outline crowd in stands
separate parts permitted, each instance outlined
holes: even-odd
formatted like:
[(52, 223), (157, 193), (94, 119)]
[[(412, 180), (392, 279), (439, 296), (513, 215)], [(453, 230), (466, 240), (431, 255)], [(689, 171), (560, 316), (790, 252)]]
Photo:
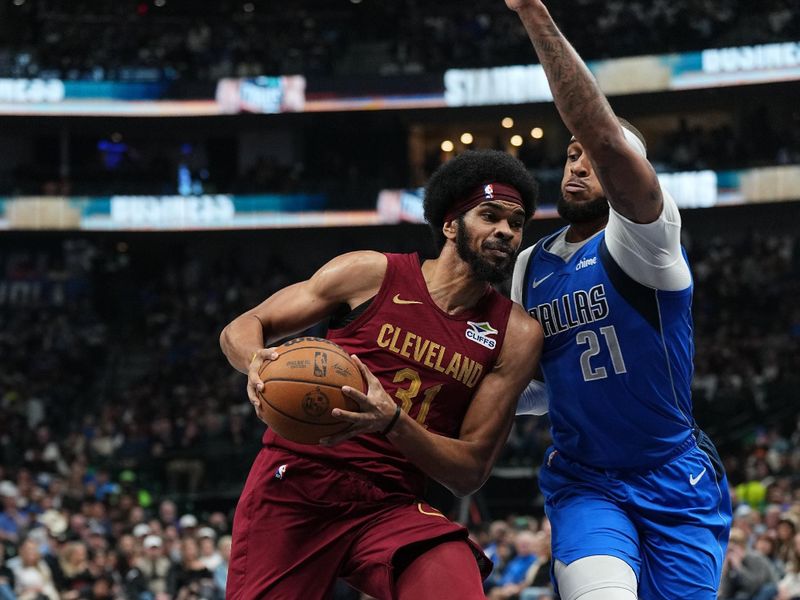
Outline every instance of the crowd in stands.
[[(73, 165), (67, 177), (59, 176), (55, 162), (45, 167), (33, 156), (5, 173), (0, 165), (0, 194), (98, 196), (117, 194), (166, 195), (191, 193), (276, 194), (309, 193), (326, 195), (332, 209), (373, 208), (379, 191), (386, 187), (415, 187), (421, 183), (407, 176), (415, 169), (402, 162), (384, 162), (380, 167), (356, 137), (331, 147), (325, 160), (302, 153), (296, 155), (243, 157), (253, 159), (249, 167), (221, 169), (219, 164), (210, 159), (206, 140), (197, 143), (194, 154), (188, 157), (167, 151), (167, 143), (142, 137), (126, 139), (123, 158), (111, 166), (103, 153), (79, 143), (71, 158)], [(774, 108), (759, 103), (739, 116), (731, 115), (727, 125), (710, 126), (697, 117), (674, 118), (674, 126), (648, 140), (648, 155), (658, 172), (695, 171), (709, 169), (720, 171), (782, 165), (800, 165), (800, 112), (786, 122)], [(562, 174), (566, 139), (554, 132), (545, 140), (527, 139), (518, 152), (519, 157), (541, 182), (554, 183), (544, 191), (556, 195)], [(450, 156), (437, 147), (431, 150), (420, 170), (425, 179)], [(182, 164), (192, 185), (181, 185)], [(308, 132), (299, 128), (295, 140), (301, 140)], [(475, 142), (469, 149), (485, 149), (485, 145)], [(495, 148), (506, 149), (504, 143), (496, 143)], [(545, 197), (546, 203), (554, 203), (553, 197)]]
[[(8, 3), (4, 16), (6, 41), (0, 49), (0, 74), (13, 77), (55, 76), (66, 79), (118, 80), (123, 79), (154, 79), (215, 80), (221, 77), (287, 74), (327, 75), (440, 72), (453, 67), (477, 67), (510, 64), (531, 60), (530, 45), (518, 21), (501, 0), (478, 0), (465, 10), (462, 3), (406, 0), (392, 2), (304, 0), (285, 5), (262, 0), (183, 3), (157, 0), (139, 0), (65, 3), (49, 0)], [(589, 59), (800, 39), (800, 29), (793, 0), (769, 0), (746, 3), (731, 0), (615, 1), (581, 0), (573, 4), (549, 3), (552, 14), (581, 54)]]
[[(499, 0), (478, 0), (466, 12), (459, 2), (303, 0), (284, 6), (262, 0), (184, 3), (164, 0), (88, 1), (21, 0), (0, 5), (0, 77), (55, 77), (92, 80), (171, 79), (180, 82), (171, 88), (183, 99), (196, 84), (206, 97), (219, 77), (290, 73), (308, 74), (311, 94), (315, 77), (393, 74), (440, 73), (448, 68), (519, 64), (533, 60), (531, 46), (516, 16)], [(115, 193), (167, 195), (201, 190), (207, 193), (326, 193), (336, 208), (371, 208), (383, 178), (391, 179), (390, 187), (415, 186), (444, 160), (436, 142), (424, 167), (405, 164), (381, 172), (359, 136), (342, 136), (326, 155), (320, 148), (302, 152), (312, 135), (299, 124), (288, 151), (277, 158), (266, 156), (230, 158), (243, 132), (232, 126), (224, 150), (212, 146), (221, 138), (217, 131), (204, 139), (194, 126), (174, 135), (196, 141), (197, 156), (186, 156), (171, 146), (191, 146), (154, 138), (148, 133), (118, 141), (76, 133), (63, 154), (38, 149), (60, 147), (51, 130), (41, 134), (6, 166), (0, 165), (0, 194), (101, 196)], [(553, 3), (550, 8), (567, 36), (586, 59), (756, 43), (800, 40), (800, 20), (795, 17), (793, 0), (742, 3), (731, 0), (622, 1), (580, 0), (573, 4)], [(719, 121), (664, 115), (673, 122), (648, 149), (659, 171), (742, 168), (800, 163), (800, 115), (765, 107), (773, 97), (753, 102), (753, 111), (733, 109)], [(529, 167), (545, 177), (555, 177), (563, 162), (563, 149), (528, 139), (519, 153)], [(181, 184), (182, 175), (192, 184)]]
[[(0, 503), (0, 535), (6, 563), (0, 567), (0, 599), (111, 599), (221, 598), (233, 507), (263, 430), (243, 396), (243, 378), (229, 367), (217, 348), (217, 335), (228, 319), (290, 282), (307, 275), (308, 266), (282, 259), (277, 251), (244, 272), (234, 255), (220, 253), (208, 261), (176, 242), (174, 250), (147, 258), (103, 240), (62, 238), (46, 247), (33, 243), (0, 246)], [(724, 600), (750, 598), (742, 593), (746, 569), (761, 569), (764, 598), (787, 600), (800, 579), (800, 411), (792, 400), (800, 383), (800, 309), (784, 299), (800, 295), (800, 238), (764, 232), (733, 241), (686, 231), (695, 280), (696, 374), (694, 389), (697, 421), (718, 441), (736, 497), (736, 538), (726, 563)], [(513, 517), (473, 534), (498, 560), (486, 592), (492, 599), (547, 598), (548, 524), (539, 516)], [(500, 466), (538, 465), (549, 440), (546, 419), (521, 418), (514, 427)], [(338, 596), (351, 598), (343, 587)]]

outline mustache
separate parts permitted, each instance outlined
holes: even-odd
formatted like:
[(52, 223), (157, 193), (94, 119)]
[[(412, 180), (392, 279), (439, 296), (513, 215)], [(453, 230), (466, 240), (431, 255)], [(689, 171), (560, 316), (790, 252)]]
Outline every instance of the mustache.
[(490, 250), (499, 250), (507, 253), (513, 255), (515, 252), (514, 248), (510, 245), (503, 242), (498, 241), (496, 242), (485, 242), (483, 245), (484, 248)]

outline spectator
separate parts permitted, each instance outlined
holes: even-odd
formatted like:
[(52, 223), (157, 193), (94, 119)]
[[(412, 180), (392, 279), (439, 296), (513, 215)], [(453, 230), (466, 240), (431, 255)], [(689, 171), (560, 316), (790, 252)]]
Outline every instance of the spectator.
[(16, 597), (14, 592), (15, 586), (14, 574), (11, 570), (5, 563), (5, 553), (4, 548), (0, 544), (0, 600), (15, 600)]
[(214, 598), (214, 590), (213, 575), (203, 564), (199, 558), (199, 549), (196, 540), (191, 537), (185, 537), (180, 542), (181, 562), (172, 565), (167, 577), (167, 593), (174, 598), (187, 598), (193, 594), (198, 595), (202, 598)]
[(217, 545), (221, 560), (214, 571), (214, 583), (219, 593), (224, 597), (226, 588), (228, 571), (231, 549), (231, 536), (224, 534), (219, 540)]
[(492, 572), (484, 583), (484, 588), (487, 591), (499, 584), (503, 572), (509, 560), (511, 560), (513, 552), (513, 546), (511, 543), (511, 527), (503, 520), (495, 520), (489, 525), (488, 535), (489, 541), (483, 548), (486, 555), (493, 563), (493, 568)]
[(789, 564), (795, 559), (795, 547), (794, 540), (798, 532), (798, 518), (793, 514), (786, 512), (781, 515), (776, 528), (777, 538), (777, 555), (779, 560), (784, 564)]
[(62, 600), (73, 600), (79, 598), (81, 594), (90, 589), (95, 579), (90, 570), (87, 547), (82, 541), (74, 541), (66, 544), (59, 555), (59, 563), (61, 571), (61, 578), (60, 590), (62, 594)]
[(775, 596), (778, 577), (767, 558), (757, 552), (747, 549), (747, 534), (734, 526), (731, 530), (728, 547), (723, 568), (722, 578), (719, 594), (720, 600), (770, 600)]
[(17, 487), (10, 480), (0, 481), (0, 499), (2, 502), (3, 509), (0, 513), (0, 541), (15, 543), (19, 540), (19, 532), (29, 523), (29, 517), (27, 513), (19, 509), (19, 493)]
[(515, 551), (515, 556), (506, 566), (499, 581), (498, 586), (492, 589), (489, 594), (489, 599), (498, 600), (513, 597), (518, 594), (528, 571), (537, 559), (534, 553), (538, 544), (536, 536), (531, 530), (520, 530), (514, 536), (513, 543)]
[(143, 542), (144, 555), (139, 558), (135, 561), (135, 565), (142, 574), (146, 588), (154, 597), (158, 598), (167, 592), (168, 582), (168, 578), (172, 565), (171, 561), (164, 555), (163, 542), (159, 536), (153, 535), (148, 535)]
[(200, 555), (200, 561), (213, 573), (217, 567), (222, 563), (222, 557), (217, 549), (216, 542), (216, 533), (211, 527), (202, 527), (197, 530), (196, 540), (198, 540)]
[(95, 580), (90, 587), (84, 590), (79, 596), (79, 600), (112, 600), (116, 595), (116, 585), (114, 579), (111, 575), (105, 574)]
[(20, 555), (8, 561), (8, 567), (13, 571), (16, 584), (16, 592), (20, 600), (61, 600), (55, 587), (52, 571), (41, 555), (37, 542), (30, 538), (26, 538), (19, 547)]
[(777, 574), (782, 575), (785, 571), (785, 564), (779, 560), (777, 556), (777, 550), (775, 538), (773, 533), (769, 531), (765, 531), (756, 538), (754, 545), (754, 550), (768, 559), (773, 569)]
[(501, 600), (550, 600), (554, 592), (550, 578), (551, 558), (550, 531), (549, 526), (534, 534), (535, 541), (533, 549), (535, 559), (526, 572), (523, 580), (518, 583), (509, 583), (499, 588), (493, 589), (489, 596), (490, 599)]
[(520, 600), (552, 600), (554, 591), (551, 579), (552, 553), (550, 529), (549, 523), (547, 520), (537, 535), (536, 560), (526, 574), (525, 579), (522, 583), (522, 589), (520, 593)]

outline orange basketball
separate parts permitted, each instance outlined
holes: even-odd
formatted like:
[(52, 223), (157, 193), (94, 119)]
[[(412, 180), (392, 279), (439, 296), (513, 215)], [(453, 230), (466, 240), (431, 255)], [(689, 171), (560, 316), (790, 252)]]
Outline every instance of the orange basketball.
[(276, 360), (265, 363), (258, 374), (265, 385), (261, 394), (263, 415), (269, 426), (278, 434), (288, 440), (304, 444), (318, 444), (320, 438), (344, 432), (353, 425), (349, 422), (336, 419), (331, 414), (332, 409), (337, 407), (350, 411), (358, 411), (360, 407), (353, 401), (342, 394), (341, 387), (346, 385), (365, 392), (365, 386), (360, 372), (345, 350), (327, 339), (312, 337), (302, 337), (291, 340), (276, 348), (279, 355)]

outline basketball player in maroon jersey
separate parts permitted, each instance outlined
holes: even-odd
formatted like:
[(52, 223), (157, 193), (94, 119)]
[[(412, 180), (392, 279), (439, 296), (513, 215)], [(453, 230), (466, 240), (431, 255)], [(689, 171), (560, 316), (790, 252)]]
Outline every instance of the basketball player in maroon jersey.
[(285, 288), (230, 323), (221, 334), (221, 346), (232, 366), (248, 375), (248, 395), (260, 417), (259, 372), (264, 362), (278, 357), (268, 345), (330, 317), (328, 337), (354, 355), (369, 387), (366, 394), (345, 386), (342, 391), (358, 403), (361, 412), (333, 411), (355, 425), (349, 432), (324, 440), (321, 446), (292, 444), (268, 429), (236, 509), (227, 591), (228, 599), (323, 600), (339, 576), (363, 592), (380, 599), (483, 599), (482, 580), (492, 567), (481, 551), (468, 540), (466, 530), (420, 500), (428, 477), (462, 496), (477, 490), (487, 478), (511, 428), (517, 399), (534, 374), (544, 337), (539, 324), (489, 285), (510, 277), (525, 222), (535, 210), (536, 184), (520, 162), (504, 152), (482, 151), (465, 153), (440, 167), (426, 187), (425, 216), (434, 231), (440, 255), (421, 264), (418, 256), (361, 251), (345, 254), (328, 262), (308, 280)]

